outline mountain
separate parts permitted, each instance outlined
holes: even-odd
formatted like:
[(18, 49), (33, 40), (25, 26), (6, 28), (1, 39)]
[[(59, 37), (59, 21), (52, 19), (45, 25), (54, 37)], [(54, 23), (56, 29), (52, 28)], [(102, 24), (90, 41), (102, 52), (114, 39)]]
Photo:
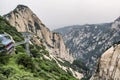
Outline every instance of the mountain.
[(18, 32), (30, 32), (33, 36), (32, 40), (31, 41), (35, 43), (37, 45), (41, 45), (41, 44), (45, 45), (45, 46), (51, 55), (53, 55), (57, 58), (61, 58), (68, 61), (72, 62), (73, 60), (72, 54), (71, 56), (69, 53), (69, 51), (64, 44), (62, 37), (60, 34), (51, 32), (42, 22), (31, 10), (31, 9), (26, 6), (22, 5), (18, 5), (14, 10), (9, 13), (5, 15), (4, 14), (4, 18), (8, 21), (9, 21), (10, 24), (16, 28)]
[(54, 32), (58, 32), (62, 34), (63, 36), (63, 40), (64, 38), (65, 43), (70, 50), (70, 51), (73, 55), (75, 59), (76, 58), (82, 60), (90, 69), (91, 70), (93, 71), (96, 64), (97, 60), (102, 54), (102, 53), (116, 42), (120, 41), (120, 16), (119, 18), (115, 20), (116, 21), (109, 23), (97, 24), (93, 24), (77, 25), (69, 26), (55, 30), (54, 31)]
[(102, 54), (102, 55), (99, 60), (97, 68), (95, 73), (90, 80), (120, 80), (120, 42), (116, 43), (118, 44), (115, 44)]
[[(72, 76), (78, 74), (79, 74), (79, 78), (82, 77), (82, 74), (78, 73), (69, 67), (71, 69), (66, 69), (66, 71), (62, 69), (62, 67), (66, 68), (66, 67), (59, 64), (57, 60), (58, 59), (51, 58), (50, 55), (46, 49), (45, 46), (41, 45), (36, 45), (33, 43), (34, 44), (30, 44), (30, 51), (32, 55), (32, 56), (27, 55), (25, 49), (25, 44), (20, 45), (16, 46), (15, 47), (15, 51), (13, 50), (11, 54), (7, 54), (4, 52), (2, 52), (0, 51), (0, 80), (79, 80), (76, 78)], [(6, 33), (10, 35), (15, 41), (15, 43), (18, 42), (23, 41), (24, 39), (21, 33), (17, 31), (15, 27), (11, 26), (9, 22), (4, 19), (0, 15), (0, 34), (4, 34)], [(2, 49), (4, 49), (0, 42), (0, 50)], [(64, 62), (60, 62), (63, 64), (64, 64), (65, 60)], [(2, 39), (0, 36), (0, 40)], [(73, 71), (75, 72), (72, 72)]]
[[(40, 68), (38, 70), (32, 73), (32, 72), (30, 72), (29, 76), (31, 76), (31, 78), (34, 80), (34, 79), (37, 80), (48, 80), (48, 78), (52, 79), (52, 80), (67, 80), (70, 79), (70, 80), (77, 80), (77, 79), (81, 79), (82, 77), (84, 77), (82, 72), (79, 72), (82, 71), (82, 68), (79, 68), (80, 69), (79, 71), (75, 67), (74, 64), (71, 63), (73, 62), (74, 59), (73, 59), (72, 54), (69, 53), (69, 49), (67, 49), (63, 41), (63, 40), (61, 35), (55, 32), (52, 32), (43, 24), (42, 21), (31, 11), (31, 9), (26, 6), (23, 5), (18, 5), (15, 9), (9, 13), (3, 16), (5, 21), (9, 24), (10, 27), (11, 27), (11, 29), (7, 28), (7, 26), (3, 27), (4, 29), (3, 30), (1, 29), (3, 32), (6, 32), (9, 33), (13, 38), (14, 39), (15, 36), (15, 42), (20, 42), (24, 40), (22, 34), (25, 35), (27, 31), (27, 34), (30, 34), (32, 36), (29, 42), (30, 43), (30, 54), (32, 55), (32, 58), (29, 58), (28, 56), (24, 55), (27, 52), (25, 51), (25, 45), (24, 44), (23, 45), (17, 46), (15, 47), (15, 53), (16, 53), (16, 55), (12, 57), (12, 60), (13, 60), (14, 57), (17, 56), (17, 58), (19, 58), (19, 55), (22, 56), (20, 58), (21, 61), (18, 64), (15, 63), (17, 61), (16, 58), (15, 59), (14, 61), (11, 62), (14, 63), (16, 65), (20, 64), (21, 65), (22, 64), (23, 66), (28, 67), (24, 69), (27, 69), (28, 71), (29, 67), (31, 67), (31, 66), (26, 66), (26, 64), (29, 64), (26, 62), (26, 56), (28, 61), (30, 59), (31, 62), (30, 62), (30, 65), (35, 65), (36, 67), (35, 67), (35, 70), (36, 70), (36, 68)], [(14, 30), (12, 30), (13, 28), (15, 29), (15, 33), (20, 33), (20, 35), (15, 35), (11, 33), (14, 33)], [(17, 74), (17, 75), (21, 75), (21, 76), (18, 77), (20, 77), (25, 75), (26, 71), (23, 71), (25, 73), (22, 75), (21, 74)], [(21, 70), (21, 69), (19, 69), (19, 66), (16, 66), (18, 70)], [(13, 32), (7, 32), (7, 31), (11, 31), (12, 30)], [(8, 67), (10, 65), (11, 66), (11, 64), (9, 63)], [(23, 56), (25, 56), (25, 61)], [(37, 79), (35, 78), (35, 76), (37, 77)], [(34, 64), (31, 64), (31, 63), (34, 63)], [(14, 65), (12, 66), (14, 68)], [(31, 59), (33, 60), (31, 61)], [(42, 75), (40, 75), (42, 73)]]

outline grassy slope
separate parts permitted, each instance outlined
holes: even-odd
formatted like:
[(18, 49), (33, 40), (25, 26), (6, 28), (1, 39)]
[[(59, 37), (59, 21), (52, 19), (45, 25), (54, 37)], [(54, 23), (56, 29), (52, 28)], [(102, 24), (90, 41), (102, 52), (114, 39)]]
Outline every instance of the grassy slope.
[[(20, 56), (23, 55), (25, 56), (25, 54), (21, 53), (17, 54), (10, 55), (10, 57), (8, 61), (7, 61), (8, 63), (1, 66), (1, 69), (4, 71), (1, 71), (1, 74), (3, 78), (4, 80), (4, 78), (10, 80), (19, 80), (17, 79), (23, 80), (27, 80), (25, 79), (30, 80), (76, 80), (75, 78), (68, 74), (64, 71), (58, 67), (58, 66), (54, 61), (50, 61), (45, 59), (41, 57), (42, 58), (32, 58), (32, 62), (31, 62), (34, 66), (35, 64), (34, 70), (32, 70), (32, 69), (21, 64), (17, 64), (19, 63), (17, 62)], [(28, 63), (26, 62), (28, 64), (30, 63), (28, 60)]]
[[(34, 56), (35, 57), (29, 57), (29, 56), (25, 54), (24, 45), (16, 47), (17, 53), (18, 54), (8, 55), (9, 54), (1, 55), (0, 53), (0, 80), (78, 80), (71, 75), (65, 72), (65, 71), (58, 67), (58, 66), (54, 60), (49, 61), (49, 60), (44, 59), (42, 55), (48, 55), (48, 53), (43, 46), (31, 46), (31, 51)], [(17, 42), (19, 42), (23, 40), (21, 33), (17, 32), (17, 30), (13, 27), (5, 20), (1, 17), (0, 18), (0, 33), (2, 33), (6, 32), (10, 34), (14, 39)]]

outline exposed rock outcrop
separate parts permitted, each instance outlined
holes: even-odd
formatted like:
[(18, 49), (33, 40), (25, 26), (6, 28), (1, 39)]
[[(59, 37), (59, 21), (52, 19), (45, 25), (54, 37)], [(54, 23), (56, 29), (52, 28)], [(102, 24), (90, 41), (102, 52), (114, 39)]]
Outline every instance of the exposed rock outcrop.
[(99, 64), (95, 73), (90, 80), (120, 80), (120, 44), (117, 44), (113, 46), (106, 51), (101, 57), (99, 61)]
[(96, 66), (95, 67), (97, 59), (105, 52), (107, 48), (116, 42), (120, 41), (120, 17), (118, 18), (114, 21), (115, 22), (100, 24), (91, 24), (79, 25), (75, 25), (67, 27), (61, 28), (54, 31), (57, 32), (58, 32), (62, 34), (66, 45), (70, 50), (74, 57), (79, 59), (79, 58), (86, 63), (86, 64), (90, 69), (92, 72)]
[(63, 59), (71, 62), (73, 61), (73, 57), (69, 54), (69, 50), (65, 47), (62, 37), (60, 34), (51, 32), (41, 21), (27, 6), (22, 5), (18, 5), (15, 9), (8, 14), (3, 17), (5, 18), (9, 21), (12, 26), (16, 27), (16, 29), (20, 32), (30, 32), (33, 36), (32, 40), (31, 41), (38, 45), (39, 45), (43, 44), (49, 52), (51, 55), (55, 55), (53, 56), (57, 58), (61, 58)]

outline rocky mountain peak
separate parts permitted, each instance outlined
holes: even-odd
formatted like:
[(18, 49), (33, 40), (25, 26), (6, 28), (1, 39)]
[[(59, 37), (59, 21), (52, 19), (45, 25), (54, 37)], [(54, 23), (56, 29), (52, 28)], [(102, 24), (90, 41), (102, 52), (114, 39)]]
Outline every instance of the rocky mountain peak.
[(118, 30), (120, 30), (120, 15), (113, 23), (111, 28)]
[(120, 16), (115, 20), (116, 21), (120, 21)]
[(23, 12), (22, 13), (30, 12), (32, 15), (33, 13), (31, 10), (31, 9), (24, 5), (19, 5), (13, 10), (14, 14), (19, 13)]
[(56, 33), (51, 32), (42, 22), (37, 16), (37, 15), (34, 14), (31, 9), (26, 6), (22, 5), (18, 5), (15, 9), (3, 17), (8, 20), (12, 26), (13, 26), (20, 32), (29, 32), (33, 34), (34, 34), (32, 39), (32, 43), (33, 42), (38, 45), (39, 45), (43, 44), (49, 52), (52, 56), (53, 55), (58, 58), (61, 58), (68, 61), (73, 61), (73, 59), (71, 55), (70, 57), (69, 50), (68, 51), (64, 43), (61, 35)]
[(14, 14), (26, 14), (24, 13), (29, 14), (31, 14), (31, 16), (36, 16), (29, 7), (28, 7), (24, 5), (18, 5), (13, 11)]
[(19, 5), (18, 4), (16, 8), (20, 9), (29, 8), (27, 6), (20, 4)]
[(26, 6), (22, 5), (18, 5), (15, 9), (6, 15), (4, 17), (9, 21), (11, 25), (15, 26), (19, 32), (27, 32), (25, 31), (30, 32), (37, 34), (37, 30), (40, 29), (42, 28), (40, 27), (45, 27), (49, 30), (41, 21), (31, 10), (31, 9)]

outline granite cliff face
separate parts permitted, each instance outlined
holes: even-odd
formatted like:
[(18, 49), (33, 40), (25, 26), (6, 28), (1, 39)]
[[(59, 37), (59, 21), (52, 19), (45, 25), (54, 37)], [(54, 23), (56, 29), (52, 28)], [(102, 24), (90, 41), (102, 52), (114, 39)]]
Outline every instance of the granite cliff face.
[(110, 48), (103, 54), (99, 60), (98, 66), (96, 72), (95, 73), (90, 80), (120, 80), (120, 44), (116, 44)]
[(75, 58), (79, 59), (79, 58), (85, 62), (88, 67), (89, 65), (90, 70), (94, 71), (93, 70), (93, 69), (95, 66), (97, 60), (103, 53), (104, 51), (105, 53), (106, 49), (116, 42), (120, 41), (120, 16), (119, 18), (114, 21), (115, 22), (100, 24), (92, 24), (80, 25), (76, 25), (63, 28), (55, 30), (55, 32), (58, 32), (62, 34), (64, 39), (65, 43), (70, 50), (73, 54)]
[[(120, 80), (120, 41), (117, 41), (113, 43), (115, 44), (111, 47), (106, 51), (105, 51), (99, 59), (98, 63), (97, 68), (94, 74), (91, 78), (90, 80)], [(113, 23), (111, 27), (111, 29), (115, 30), (116, 31), (112, 37), (113, 39), (116, 35), (119, 37), (115, 39), (118, 40), (119, 40), (120, 33), (119, 35), (120, 29), (120, 17), (116, 19)]]
[(61, 58), (68, 61), (72, 62), (73, 61), (73, 57), (69, 54), (69, 50), (65, 47), (62, 37), (60, 34), (51, 32), (41, 21), (27, 6), (22, 5), (18, 5), (15, 9), (6, 15), (4, 15), (4, 18), (9, 21), (12, 26), (16, 27), (16, 29), (20, 32), (28, 32), (32, 34), (33, 35), (33, 39), (32, 37), (31, 41), (38, 45), (42, 45), (46, 46), (46, 48), (49, 52), (50, 54), (57, 58)]

